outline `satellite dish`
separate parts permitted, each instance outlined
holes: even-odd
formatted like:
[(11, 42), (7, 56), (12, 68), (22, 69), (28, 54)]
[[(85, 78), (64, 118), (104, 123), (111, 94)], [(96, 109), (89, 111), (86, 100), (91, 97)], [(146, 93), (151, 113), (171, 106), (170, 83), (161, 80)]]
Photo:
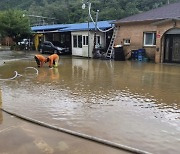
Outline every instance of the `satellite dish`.
[(85, 3), (82, 5), (82, 9), (85, 9), (86, 6)]

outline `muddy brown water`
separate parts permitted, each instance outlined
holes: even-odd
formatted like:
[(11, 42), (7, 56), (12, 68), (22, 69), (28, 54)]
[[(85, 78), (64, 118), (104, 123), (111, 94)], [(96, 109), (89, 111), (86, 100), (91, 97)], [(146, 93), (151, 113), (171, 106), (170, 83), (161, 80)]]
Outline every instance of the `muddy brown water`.
[(36, 71), (32, 69), (24, 69), (27, 67), (37, 67), (33, 57), (33, 53), (19, 54), (17, 57), (15, 53), (10, 52), (8, 58), (7, 54), (1, 56), (0, 74), (0, 78), (8, 78), (13, 76), (15, 71), (22, 75), (11, 81), (0, 81), (0, 86), (2, 90), (2, 106), (6, 109), (28, 117), (60, 127), (68, 129), (104, 139), (117, 143), (147, 151), (153, 153), (163, 153), (175, 154), (180, 153), (180, 65), (147, 63), (130, 61), (116, 61), (104, 60), (88, 59), (66, 56), (61, 56), (58, 68), (50, 69), (46, 63), (43, 68), (38, 68), (39, 74), (35, 74)]

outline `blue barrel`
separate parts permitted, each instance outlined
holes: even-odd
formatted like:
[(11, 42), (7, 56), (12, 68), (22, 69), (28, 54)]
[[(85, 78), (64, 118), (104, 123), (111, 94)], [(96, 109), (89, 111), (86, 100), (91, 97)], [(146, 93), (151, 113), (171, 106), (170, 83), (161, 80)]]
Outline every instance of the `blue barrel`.
[(145, 49), (138, 49), (138, 61), (143, 61), (145, 57)]
[(132, 60), (138, 60), (138, 50), (132, 50), (131, 55)]
[(145, 49), (138, 49), (138, 55), (146, 56), (145, 55)]
[(143, 61), (143, 56), (142, 55), (138, 55), (138, 61)]

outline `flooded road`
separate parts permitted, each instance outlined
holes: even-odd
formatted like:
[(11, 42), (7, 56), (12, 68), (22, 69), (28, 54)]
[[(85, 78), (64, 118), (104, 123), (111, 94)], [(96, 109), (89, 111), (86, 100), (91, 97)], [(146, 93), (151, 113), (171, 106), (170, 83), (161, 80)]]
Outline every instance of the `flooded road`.
[(2, 103), (3, 108), (22, 115), (60, 127), (68, 129), (104, 139), (117, 143), (147, 151), (152, 153), (173, 154), (180, 153), (180, 65), (160, 64), (125, 61), (114, 61), (90, 59), (85, 59), (72, 57), (61, 56), (58, 68), (50, 69), (46, 63), (43, 68), (38, 68), (40, 74), (36, 75), (35, 69), (26, 69), (26, 67), (37, 67), (33, 57), (34, 54), (9, 52), (7, 55), (2, 52), (0, 54), (0, 79), (13, 77), (15, 71), (22, 75), (11, 81), (0, 81), (0, 87), (2, 90)]

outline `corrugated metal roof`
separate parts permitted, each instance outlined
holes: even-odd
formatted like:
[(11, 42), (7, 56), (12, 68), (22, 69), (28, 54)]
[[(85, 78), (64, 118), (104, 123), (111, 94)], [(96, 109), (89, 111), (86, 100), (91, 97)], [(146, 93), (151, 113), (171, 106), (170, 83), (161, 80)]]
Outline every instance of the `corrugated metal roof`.
[[(61, 29), (59, 29), (60, 32), (71, 31), (87, 30), (88, 30), (88, 23), (80, 23), (78, 24), (72, 24), (68, 25), (68, 27)], [(111, 28), (112, 26), (112, 22), (115, 22), (112, 20), (108, 21), (101, 21), (97, 22), (97, 24), (98, 28), (103, 29)], [(95, 26), (94, 23), (90, 22), (89, 25), (89, 29), (93, 30), (94, 28), (95, 30)]]
[(55, 24), (53, 25), (49, 25), (37, 26), (31, 27), (31, 30), (34, 31), (44, 31), (42, 30), (46, 31), (51, 30), (55, 30), (67, 27), (64, 25), (66, 24)]
[[(77, 31), (88, 30), (88, 23), (76, 23), (74, 24), (65, 24), (49, 25), (39, 26), (31, 27), (31, 30), (36, 32), (39, 31), (49, 31), (58, 30), (60, 32), (66, 32)], [(101, 21), (97, 22), (98, 27), (101, 29), (105, 29), (113, 27), (112, 26), (112, 22), (113, 24), (114, 20), (110, 20), (108, 21)], [(93, 29), (91, 30), (95, 29), (95, 26), (92, 21), (91, 23), (90, 21), (89, 25), (89, 29)]]
[(127, 17), (116, 21), (115, 23), (120, 23), (133, 22), (153, 20), (167, 19), (180, 18), (180, 2), (176, 3), (175, 3), (163, 6), (163, 7), (158, 8), (142, 13)]

